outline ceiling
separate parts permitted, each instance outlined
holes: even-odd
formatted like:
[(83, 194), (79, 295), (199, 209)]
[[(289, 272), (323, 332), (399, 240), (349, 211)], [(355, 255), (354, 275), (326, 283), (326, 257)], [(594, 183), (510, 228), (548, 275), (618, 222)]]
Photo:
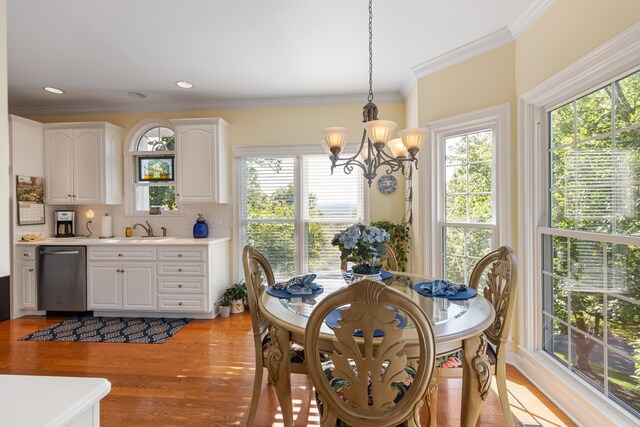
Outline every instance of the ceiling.
[[(9, 111), (15, 114), (39, 114), (229, 108), (274, 104), (322, 103), (365, 101), (368, 90), (368, 4), (366, 0), (273, 0), (269, 1), (225, 0), (63, 0), (8, 0), (8, 81)], [(457, 49), (473, 49), (481, 40), (510, 38), (547, 5), (550, 0), (373, 0), (373, 89), (377, 99), (401, 99), (403, 88), (428, 65)], [(65, 95), (55, 95), (44, 91), (42, 86), (52, 86), (65, 90)], [(193, 83), (193, 89), (181, 89), (174, 84), (181, 79)], [(128, 92), (143, 93), (147, 98), (133, 98)]]

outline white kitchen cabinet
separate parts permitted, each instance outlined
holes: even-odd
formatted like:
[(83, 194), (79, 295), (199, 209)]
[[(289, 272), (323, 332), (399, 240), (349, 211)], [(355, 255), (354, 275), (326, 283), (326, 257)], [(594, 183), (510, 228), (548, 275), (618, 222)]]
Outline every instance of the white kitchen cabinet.
[[(156, 309), (156, 273), (155, 250), (150, 248), (124, 248), (89, 248), (87, 288), (87, 307), (91, 310), (123, 310), (152, 311)], [(131, 261), (140, 258), (142, 253), (154, 258), (150, 261)]]
[(176, 195), (179, 203), (198, 202), (229, 203), (229, 167), (228, 130), (230, 126), (227, 122), (219, 118), (206, 118), (202, 119), (175, 119), (171, 121), (175, 125), (176, 145)]
[(21, 293), (19, 302), (22, 309), (37, 309), (37, 277), (35, 256), (36, 250), (34, 247), (28, 247), (26, 248), (17, 248), (16, 252), (18, 261), (18, 282)]
[(45, 125), (45, 196), (47, 204), (123, 204), (122, 128), (103, 122), (89, 122), (87, 123), (62, 123)]

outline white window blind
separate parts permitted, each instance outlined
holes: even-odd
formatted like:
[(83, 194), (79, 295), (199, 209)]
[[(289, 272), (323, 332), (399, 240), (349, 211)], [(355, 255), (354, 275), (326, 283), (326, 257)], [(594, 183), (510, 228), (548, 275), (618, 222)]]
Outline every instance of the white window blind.
[(330, 162), (325, 155), (298, 155), (294, 156), (276, 156), (242, 157), (240, 172), (240, 219), (242, 244), (251, 244), (266, 256), (278, 279), (308, 272), (338, 269), (340, 264), (339, 251), (330, 244), (334, 234), (353, 223), (363, 220), (363, 178), (357, 174), (348, 175), (337, 169), (332, 176), (330, 170)]

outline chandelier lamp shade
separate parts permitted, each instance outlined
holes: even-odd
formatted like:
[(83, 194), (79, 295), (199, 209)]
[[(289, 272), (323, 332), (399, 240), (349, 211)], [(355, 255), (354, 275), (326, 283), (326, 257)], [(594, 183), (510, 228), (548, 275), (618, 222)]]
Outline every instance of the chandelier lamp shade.
[(363, 118), (364, 128), (361, 141), (356, 153), (350, 157), (339, 157), (346, 144), (348, 128), (342, 127), (330, 127), (323, 130), (323, 141), (331, 161), (331, 173), (337, 167), (343, 167), (345, 173), (350, 174), (356, 166), (362, 169), (369, 186), (377, 175), (377, 168), (384, 167), (387, 174), (400, 170), (404, 173), (405, 164), (417, 166), (418, 160), (416, 156), (427, 134), (427, 130), (423, 128), (402, 129), (398, 133), (399, 138), (391, 139), (397, 124), (391, 120), (378, 120), (378, 107), (373, 103), (372, 30), (372, 0), (369, 0), (369, 92), (366, 104), (363, 108)]

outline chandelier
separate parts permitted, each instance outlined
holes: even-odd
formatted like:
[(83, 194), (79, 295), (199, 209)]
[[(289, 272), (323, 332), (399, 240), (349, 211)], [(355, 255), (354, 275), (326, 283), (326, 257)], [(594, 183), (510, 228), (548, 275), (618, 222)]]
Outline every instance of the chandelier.
[[(378, 168), (386, 167), (385, 173), (390, 174), (400, 169), (404, 174), (405, 164), (414, 164), (417, 170), (418, 160), (416, 156), (423, 141), (426, 137), (427, 130), (422, 128), (405, 129), (398, 132), (399, 138), (390, 139), (397, 124), (389, 120), (377, 120), (378, 108), (373, 102), (373, 93), (372, 86), (373, 82), (372, 19), (372, 0), (369, 0), (369, 91), (367, 102), (363, 108), (363, 118), (364, 128), (361, 142), (357, 151), (352, 157), (340, 157), (340, 153), (346, 144), (347, 128), (341, 127), (332, 127), (323, 129), (322, 133), (325, 146), (329, 151), (328, 155), (332, 163), (331, 174), (336, 167), (343, 167), (346, 174), (350, 174), (356, 166), (360, 167), (370, 187)], [(384, 150), (388, 145), (391, 155)]]

